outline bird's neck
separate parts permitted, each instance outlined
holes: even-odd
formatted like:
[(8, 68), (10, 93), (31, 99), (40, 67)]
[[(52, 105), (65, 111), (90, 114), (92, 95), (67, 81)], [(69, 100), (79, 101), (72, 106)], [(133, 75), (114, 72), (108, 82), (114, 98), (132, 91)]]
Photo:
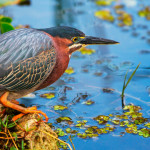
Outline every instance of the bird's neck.
[(57, 39), (54, 39), (59, 41), (59, 43), (55, 44), (57, 43), (53, 42), (55, 50), (56, 50), (56, 63), (53, 70), (47, 78), (42, 84), (42, 85), (39, 86), (37, 90), (39, 90), (48, 86), (52, 84), (60, 78), (63, 74), (67, 68), (69, 63), (70, 58), (69, 57), (69, 53), (68, 55), (67, 48), (69, 47), (67, 47), (61, 43), (61, 41)]

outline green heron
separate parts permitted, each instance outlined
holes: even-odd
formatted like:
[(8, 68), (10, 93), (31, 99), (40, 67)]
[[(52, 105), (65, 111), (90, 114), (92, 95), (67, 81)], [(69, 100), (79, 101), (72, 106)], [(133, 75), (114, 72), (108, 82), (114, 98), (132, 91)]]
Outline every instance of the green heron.
[(15, 100), (24, 96), (30, 93), (44, 88), (50, 85), (60, 78), (67, 68), (70, 58), (72, 53), (84, 46), (88, 45), (97, 44), (117, 44), (118, 42), (111, 40), (89, 36), (85, 36), (85, 34), (77, 29), (71, 27), (62, 26), (58, 27), (54, 27), (45, 29), (32, 29), (24, 28), (11, 31), (4, 34), (0, 35), (0, 101), (5, 107), (9, 107), (16, 110), (22, 112), (20, 116), (14, 118), (14, 120), (23, 115), (29, 113), (39, 113), (43, 115), (48, 122), (48, 117), (42, 111), (38, 110), (34, 107), (26, 108), (17, 105)]

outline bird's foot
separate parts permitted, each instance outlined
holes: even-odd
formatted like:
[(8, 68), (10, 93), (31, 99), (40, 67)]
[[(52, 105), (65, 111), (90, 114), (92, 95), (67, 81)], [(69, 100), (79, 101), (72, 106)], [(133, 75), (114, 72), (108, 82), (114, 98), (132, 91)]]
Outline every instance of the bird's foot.
[[(16, 121), (17, 120), (23, 116), (25, 115), (25, 113), (21, 113), (17, 115), (12, 118), (12, 121)], [(36, 110), (37, 110), (37, 107), (35, 106), (31, 107), (25, 109)]]
[(15, 103), (13, 104), (18, 104), (20, 103), (16, 100), (12, 100), (9, 102)]
[(12, 119), (16, 120), (16, 119), (21, 117), (25, 114), (32, 113), (36, 113), (41, 114), (45, 117), (46, 121), (47, 122), (48, 122), (48, 118), (46, 114), (43, 112), (39, 110), (35, 110), (37, 109), (35, 107), (25, 108), (16, 104), (12, 102), (7, 100), (7, 98), (9, 94), (9, 92), (5, 92), (0, 98), (0, 103), (1, 103), (6, 107), (8, 107), (16, 110), (22, 112), (22, 114), (19, 114), (19, 117), (18, 115), (14, 118)]
[(45, 118), (45, 122), (48, 122), (48, 118), (49, 119), (47, 115), (43, 112), (39, 110), (30, 109), (33, 107), (30, 108), (26, 108), (25, 112), (28, 113), (33, 113), (42, 114)]

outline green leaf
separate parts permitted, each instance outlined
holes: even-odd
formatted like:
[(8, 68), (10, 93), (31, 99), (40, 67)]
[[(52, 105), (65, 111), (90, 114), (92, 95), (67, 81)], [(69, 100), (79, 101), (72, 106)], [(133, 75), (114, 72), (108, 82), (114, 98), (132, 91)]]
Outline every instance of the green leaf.
[(17, 150), (14, 146), (9, 149), (11, 150)]
[(60, 128), (59, 127), (56, 131), (56, 132), (58, 135), (59, 136), (63, 136), (68, 135)]
[(15, 124), (17, 123), (13, 122), (9, 124), (7, 124), (9, 125), (6, 127), (11, 128), (17, 125)]
[(23, 139), (21, 143), (22, 150), (26, 149), (24, 147), (25, 144)]
[(140, 66), (140, 62), (138, 65), (129, 78), (126, 84), (125, 85), (125, 89), (127, 87), (132, 78), (139, 67)]
[(66, 131), (68, 133), (70, 133), (72, 129), (71, 128), (67, 128)]
[(12, 18), (4, 16), (0, 16), (0, 22), (12, 23), (10, 22), (12, 22)]
[(123, 87), (121, 96), (123, 99), (125, 89), (126, 79), (128, 71), (127, 71), (125, 76), (124, 79)]
[(14, 139), (17, 140), (17, 134), (18, 133), (14, 132), (13, 131), (12, 136), (16, 138)]
[(127, 82), (126, 83), (126, 79), (128, 71), (127, 71), (125, 76), (124, 81), (122, 92), (121, 96), (123, 99), (124, 93), (124, 92), (132, 78), (136, 72), (140, 65), (140, 62), (134, 71), (133, 71)]
[(2, 22), (0, 24), (1, 33), (3, 34), (4, 33), (15, 29), (10, 23)]

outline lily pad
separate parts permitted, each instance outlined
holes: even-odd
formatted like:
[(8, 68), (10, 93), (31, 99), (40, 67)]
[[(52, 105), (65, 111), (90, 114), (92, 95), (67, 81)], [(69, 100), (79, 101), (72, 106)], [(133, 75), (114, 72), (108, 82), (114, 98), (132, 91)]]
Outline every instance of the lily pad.
[(122, 5), (115, 5), (114, 7), (116, 10), (121, 9), (122, 9), (126, 6)]
[(77, 124), (74, 126), (79, 127), (83, 127), (87, 122), (87, 120), (82, 120), (84, 121), (77, 121)]
[(138, 124), (142, 124), (146, 122), (147, 120), (147, 118), (139, 117), (137, 117), (134, 122), (134, 123), (140, 125)]
[(58, 136), (64, 136), (68, 134), (64, 132), (61, 128), (57, 128), (56, 132)]
[(133, 21), (132, 16), (124, 11), (122, 11), (122, 12), (118, 18), (119, 22), (119, 24), (117, 25), (122, 26), (132, 26), (133, 25)]
[(149, 128), (150, 128), (150, 122), (149, 122), (144, 125), (145, 126)]
[(125, 129), (127, 133), (133, 133), (133, 128), (130, 127)]
[(107, 6), (111, 5), (113, 1), (116, 1), (114, 0), (96, 0), (96, 4), (100, 6)]
[(71, 123), (72, 123), (71, 119), (72, 120), (71, 118), (66, 116), (63, 116), (58, 118), (55, 120), (59, 123), (64, 122), (64, 121), (70, 124)]
[(94, 118), (93, 119), (97, 121), (98, 121), (99, 124), (106, 124), (108, 122), (109, 118), (109, 116), (100, 115)]
[(88, 49), (84, 47), (79, 50), (81, 53), (81, 54), (86, 55), (91, 55), (96, 52), (95, 51), (94, 49)]
[(117, 125), (118, 125), (120, 124), (120, 120), (112, 120), (112, 124), (113, 123)]
[(95, 12), (95, 16), (103, 20), (109, 21), (110, 22), (114, 22), (114, 17), (109, 10), (100, 10)]
[(142, 109), (141, 108), (140, 106), (130, 105), (126, 105), (124, 108), (124, 110), (129, 110), (131, 112), (137, 112)]
[(85, 133), (77, 133), (77, 136), (81, 138), (86, 139), (87, 138), (87, 134)]
[(146, 7), (138, 12), (138, 14), (140, 17), (144, 17), (148, 20), (150, 20), (150, 6), (146, 6)]
[(90, 126), (92, 127), (88, 127), (85, 131), (85, 133), (93, 133), (91, 134), (96, 133), (97, 133), (97, 131), (98, 127), (96, 126)]
[(66, 69), (65, 73), (69, 74), (73, 74), (74, 73), (74, 69), (72, 67), (68, 67), (70, 68)]
[(86, 101), (85, 100), (84, 104), (89, 105), (91, 105), (95, 103), (95, 102), (90, 99)]
[(43, 98), (51, 99), (55, 97), (55, 93), (47, 93), (40, 95), (40, 97), (45, 97)]
[(67, 106), (59, 105), (55, 105), (54, 108), (54, 110), (61, 110), (68, 109), (68, 107)]
[(141, 136), (146, 137), (144, 138), (150, 137), (150, 130), (145, 128), (144, 128), (140, 130), (138, 130), (138, 134)]

